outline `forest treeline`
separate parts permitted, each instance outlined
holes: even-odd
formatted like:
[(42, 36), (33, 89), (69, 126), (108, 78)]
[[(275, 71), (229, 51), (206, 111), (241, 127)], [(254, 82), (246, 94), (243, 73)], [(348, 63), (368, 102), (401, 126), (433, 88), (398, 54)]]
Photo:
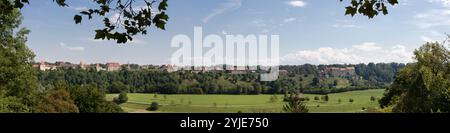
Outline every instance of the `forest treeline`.
[[(70, 69), (43, 71), (38, 71), (37, 76), (42, 88), (51, 88), (58, 84), (62, 83), (69, 86), (94, 85), (108, 93), (118, 93), (122, 92), (139, 93), (183, 94), (282, 94), (291, 91), (306, 93), (324, 94), (342, 92), (356, 90), (361, 90), (383, 88), (387, 86), (393, 81), (395, 73), (405, 66), (405, 64), (393, 63), (370, 63), (368, 64), (346, 65), (310, 65), (310, 64), (291, 66), (280, 66), (281, 72), (278, 80), (269, 82), (260, 82), (258, 73), (234, 74), (223, 72), (204, 72), (196, 73), (189, 71), (184, 71), (168, 72), (155, 69), (123, 69), (119, 71), (103, 71), (74, 69)], [(354, 70), (328, 70), (331, 68), (351, 68)]]

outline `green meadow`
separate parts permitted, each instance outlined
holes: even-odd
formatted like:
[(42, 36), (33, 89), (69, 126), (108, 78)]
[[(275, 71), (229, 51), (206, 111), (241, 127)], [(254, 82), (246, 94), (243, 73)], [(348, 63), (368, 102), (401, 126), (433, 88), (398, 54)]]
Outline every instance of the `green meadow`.
[[(128, 93), (128, 102), (120, 105), (126, 112), (135, 113), (235, 113), (239, 112), (248, 113), (277, 113), (282, 112), (282, 108), (284, 104), (283, 99), (284, 95), (193, 95), (177, 94), (173, 95), (157, 94), (146, 94)], [(377, 101), (371, 101), (372, 96), (378, 99), (382, 96), (384, 90), (377, 89), (377, 90), (354, 91), (333, 94), (329, 94), (329, 100), (325, 101), (321, 99), (323, 95), (305, 94), (304, 97), (310, 98), (306, 103), (311, 113), (355, 113), (370, 112), (377, 109), (379, 105)], [(152, 102), (157, 102), (160, 106), (158, 111), (147, 111), (146, 108), (148, 108)], [(107, 94), (107, 100), (111, 100), (118, 95), (116, 94)], [(315, 97), (319, 97), (321, 100), (315, 100)], [(275, 100), (271, 100), (271, 97), (276, 97)], [(349, 102), (349, 99), (353, 99), (353, 102)]]

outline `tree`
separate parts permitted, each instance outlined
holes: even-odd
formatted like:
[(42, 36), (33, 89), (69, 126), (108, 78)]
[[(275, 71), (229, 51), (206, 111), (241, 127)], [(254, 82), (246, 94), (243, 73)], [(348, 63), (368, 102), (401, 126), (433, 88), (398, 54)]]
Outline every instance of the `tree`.
[(217, 108), (217, 103), (215, 101), (213, 104), (214, 109), (215, 108)]
[(69, 92), (63, 89), (58, 89), (60, 90), (51, 90), (45, 94), (45, 95), (41, 100), (37, 108), (37, 112), (44, 113), (78, 113), (79, 111), (78, 107), (76, 106), (74, 102), (71, 98)]
[(269, 100), (270, 103), (275, 103), (277, 100), (278, 99), (276, 95), (272, 95)]
[(116, 82), (118, 81), (114, 82), (110, 85), (108, 89), (110, 93), (117, 93), (128, 92), (130, 90), (128, 86), (121, 82)]
[(317, 96), (315, 96), (314, 99), (315, 101), (319, 101), (321, 99)]
[(352, 103), (354, 102), (354, 99), (353, 98), (349, 98), (349, 102)]
[[(376, 16), (381, 13), (384, 15), (386, 15), (388, 14), (388, 10), (386, 4), (394, 5), (398, 4), (398, 0), (351, 0), (350, 4), (351, 5), (346, 7), (346, 13), (344, 14), (353, 16), (357, 14), (361, 14), (368, 17), (370, 19)], [(341, 2), (344, 0), (340, 0)]]
[(312, 81), (311, 86), (318, 87), (320, 84), (320, 79), (318, 77), (314, 77)]
[(324, 95), (322, 98), (323, 101), (328, 102), (329, 100), (329, 96), (328, 95)]
[[(147, 34), (147, 29), (152, 25), (159, 29), (165, 30), (165, 25), (169, 18), (166, 12), (168, 5), (168, 0), (146, 0), (137, 2), (133, 0), (92, 0), (93, 4), (97, 5), (99, 7), (95, 8), (87, 9), (74, 16), (74, 20), (76, 24), (81, 24), (83, 17), (91, 19), (95, 16), (103, 17), (104, 28), (99, 29), (95, 30), (96, 34), (94, 39), (102, 39), (115, 40), (119, 43), (125, 43), (133, 40), (133, 36), (140, 34), (144, 35)], [(14, 0), (13, 3), (8, 0), (2, 0), (0, 4), (1, 9), (5, 9), (6, 10), (1, 12), (1, 13), (22, 8), (25, 4), (29, 4), (29, 0)], [(58, 5), (64, 7), (70, 6), (63, 0), (52, 0)], [(112, 20), (107, 16), (111, 16), (113, 14), (117, 14), (118, 18), (116, 20)], [(145, 6), (136, 6), (140, 4)], [(154, 6), (159, 3), (157, 7)]]
[(156, 102), (152, 102), (149, 108), (146, 109), (150, 111), (155, 111), (159, 109), (159, 104)]
[(432, 43), (429, 42), (414, 51), (415, 59), (417, 62), (409, 64), (403, 69), (399, 71), (392, 85), (386, 91), (380, 101), (380, 106), (383, 108), (392, 108), (392, 112), (419, 113), (446, 112), (450, 112), (450, 51), (441, 44), (436, 42)]
[(370, 98), (371, 103), (372, 102), (376, 101), (376, 97), (372, 96)]
[(20, 12), (16, 9), (9, 10), (3, 7), (8, 4), (11, 4), (7, 1), (3, 0), (0, 4), (1, 11), (0, 12), (0, 81), (0, 94), (1, 92), (6, 101), (10, 100), (18, 102), (28, 107), (29, 111), (33, 111), (37, 101), (36, 97), (38, 85), (34, 70), (32, 68), (33, 59), (35, 55), (26, 45), (28, 30), (24, 28), (19, 29), (22, 19)]
[(119, 94), (118, 97), (114, 98), (113, 101), (114, 103), (119, 104), (126, 103), (128, 100), (127, 93), (125, 92), (123, 92)]
[(304, 100), (300, 94), (294, 94), (292, 92), (288, 99), (286, 103), (283, 107), (283, 111), (290, 113), (308, 113), (309, 111), (305, 103), (304, 104)]
[(116, 104), (115, 103), (106, 101), (105, 96), (104, 90), (102, 90), (93, 85), (83, 85), (81, 86), (77, 86), (69, 90), (71, 94), (71, 96), (78, 108), (80, 113), (119, 113), (124, 111)]
[(25, 113), (30, 112), (30, 110), (28, 106), (22, 103), (21, 99), (14, 97), (5, 97), (0, 91), (0, 113)]

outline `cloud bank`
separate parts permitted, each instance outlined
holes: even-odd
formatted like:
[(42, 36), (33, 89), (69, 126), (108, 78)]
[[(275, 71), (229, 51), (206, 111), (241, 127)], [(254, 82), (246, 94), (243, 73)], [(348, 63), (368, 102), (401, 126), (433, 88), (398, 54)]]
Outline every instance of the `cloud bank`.
[(408, 51), (405, 46), (401, 45), (397, 45), (389, 48), (380, 47), (375, 43), (371, 42), (367, 42), (360, 45), (354, 45), (349, 48), (344, 48), (340, 49), (328, 47), (322, 47), (315, 50), (303, 50), (292, 53), (281, 57), (281, 63), (284, 64), (295, 65), (308, 63), (311, 64), (348, 64), (369, 63), (373, 62), (375, 63), (379, 63), (383, 62), (387, 63), (392, 62), (407, 63), (413, 61), (413, 55), (412, 51)]

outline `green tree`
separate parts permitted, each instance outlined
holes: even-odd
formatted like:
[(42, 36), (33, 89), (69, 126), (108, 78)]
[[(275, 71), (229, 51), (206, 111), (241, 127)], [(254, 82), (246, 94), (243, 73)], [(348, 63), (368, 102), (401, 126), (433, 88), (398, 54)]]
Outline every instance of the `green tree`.
[[(3, 7), (0, 16), (0, 91), (6, 99), (12, 100), (21, 103), (29, 108), (29, 111), (33, 111), (36, 104), (38, 100), (36, 99), (37, 89), (38, 89), (37, 80), (34, 70), (32, 68), (33, 59), (35, 55), (26, 45), (28, 30), (24, 28), (19, 29), (22, 19), (22, 17), (18, 9), (14, 9), (7, 11)], [(0, 9), (4, 3), (9, 4), (8, 1), (3, 0), (0, 4), (1, 4)]]
[(376, 97), (372, 96), (370, 98), (371, 103), (372, 102), (376, 101)]
[(23, 113), (30, 112), (30, 110), (28, 106), (22, 103), (21, 99), (14, 97), (5, 97), (0, 91), (0, 113)]
[(128, 100), (127, 93), (125, 92), (123, 92), (119, 94), (117, 98), (116, 96), (113, 100), (114, 103), (118, 104), (122, 104), (127, 102)]
[(78, 113), (79, 111), (78, 107), (76, 106), (74, 102), (71, 98), (69, 92), (63, 89), (59, 89), (59, 90), (49, 90), (41, 100), (37, 108), (37, 112), (44, 113)]
[(118, 93), (127, 92), (131, 89), (128, 88), (130, 87), (121, 82), (113, 82), (109, 87), (108, 89), (110, 93)]
[[(348, 6), (347, 5), (345, 14), (353, 16), (357, 14), (361, 14), (368, 17), (368, 18), (372, 18), (380, 14), (381, 12), (383, 15), (387, 15), (388, 14), (388, 10), (386, 5), (391, 4), (389, 5), (394, 5), (398, 4), (398, 0), (351, 0), (350, 2), (350, 6)], [(340, 0), (341, 2), (344, 0)]]
[(319, 101), (321, 99), (317, 96), (315, 96), (314, 99), (315, 101)]
[(323, 101), (328, 102), (329, 100), (329, 96), (328, 95), (324, 95), (322, 98)]
[(275, 103), (278, 99), (276, 95), (272, 95), (269, 100), (270, 103)]
[(392, 108), (392, 112), (420, 113), (443, 112), (450, 112), (450, 54), (449, 50), (439, 43), (435, 42), (436, 43), (427, 43), (418, 49), (414, 51), (415, 59), (417, 62), (409, 64), (398, 73), (392, 85), (386, 91), (380, 101), (381, 108)]
[(283, 107), (283, 111), (287, 112), (288, 113), (308, 113), (309, 111), (305, 103), (304, 104), (304, 100), (301, 95), (297, 93), (298, 94), (291, 93), (291, 94), (287, 99), (286, 103)]
[(118, 105), (112, 102), (110, 102), (106, 101), (105, 96), (105, 91), (92, 85), (84, 85), (70, 89), (71, 96), (78, 108), (80, 113), (118, 113), (123, 112)]
[(146, 109), (150, 111), (155, 111), (159, 109), (159, 104), (156, 102), (152, 102), (149, 108)]

